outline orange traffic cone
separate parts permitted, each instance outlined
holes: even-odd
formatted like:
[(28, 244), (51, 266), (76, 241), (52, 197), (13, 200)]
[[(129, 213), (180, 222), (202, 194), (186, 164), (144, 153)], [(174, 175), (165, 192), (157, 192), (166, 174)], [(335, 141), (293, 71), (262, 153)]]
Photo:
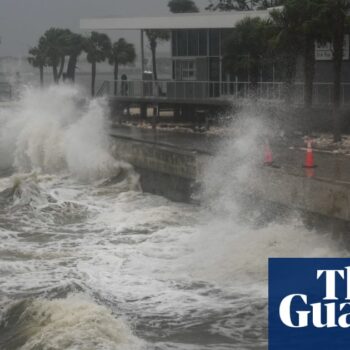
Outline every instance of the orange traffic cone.
[(315, 172), (314, 168), (305, 168), (305, 174), (307, 178), (311, 178), (315, 176)]
[(273, 164), (273, 159), (272, 152), (270, 146), (268, 142), (266, 142), (264, 146), (264, 165), (268, 166), (272, 166)]
[(306, 152), (305, 161), (303, 167), (306, 168), (310, 169), (311, 168), (315, 168), (316, 166), (314, 163), (313, 151), (312, 146), (312, 142), (313, 141), (309, 140), (307, 142), (307, 148)]

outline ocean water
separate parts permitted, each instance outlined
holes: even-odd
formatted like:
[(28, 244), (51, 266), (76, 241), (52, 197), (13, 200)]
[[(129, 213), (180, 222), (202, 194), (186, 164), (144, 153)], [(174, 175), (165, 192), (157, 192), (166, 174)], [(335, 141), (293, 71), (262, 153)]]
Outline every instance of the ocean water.
[(267, 349), (267, 258), (273, 256), (340, 256), (348, 254), (329, 234), (307, 230), (296, 215), (262, 220), (258, 208), (243, 209), (236, 184), (252, 170), (250, 154), (254, 148), (259, 128), (254, 125), (238, 138), (227, 142), (204, 174), (203, 202), (201, 206), (172, 202), (162, 197), (143, 193), (138, 175), (130, 165), (112, 157), (108, 133), (107, 106), (103, 99), (90, 100), (76, 87), (59, 85), (42, 90), (25, 87), (18, 104), (0, 107), (0, 350), (42, 350), (139, 349), (216, 349)]

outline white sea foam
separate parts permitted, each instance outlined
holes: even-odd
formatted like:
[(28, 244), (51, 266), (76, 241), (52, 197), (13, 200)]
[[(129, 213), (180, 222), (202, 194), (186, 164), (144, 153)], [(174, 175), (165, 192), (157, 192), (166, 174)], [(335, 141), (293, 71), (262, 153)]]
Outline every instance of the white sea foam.
[[(20, 336), (25, 338), (25, 344), (19, 347), (22, 350), (43, 349), (50, 349), (55, 350), (68, 349), (72, 350), (76, 349), (83, 350), (97, 349), (106, 350), (136, 350), (142, 348), (142, 342), (135, 337), (123, 320), (113, 315), (106, 307), (98, 305), (87, 297), (81, 294), (74, 294), (62, 299), (46, 300), (41, 298), (31, 301), (27, 301), (24, 308), (16, 321), (16, 330)], [(10, 314), (10, 318), (9, 323), (14, 315)]]
[(58, 85), (42, 89), (27, 87), (23, 90), (20, 101), (12, 108), (6, 108), (1, 111), (0, 117), (1, 129), (0, 133), (1, 163), (2, 167), (14, 166), (18, 172), (24, 172), (37, 171), (45, 173), (61, 173), (67, 171), (81, 180), (92, 180), (117, 175), (121, 169), (131, 170), (130, 166), (113, 158), (109, 151), (109, 139), (107, 129), (107, 109), (106, 102), (102, 99), (87, 100), (79, 89), (70, 85)]
[[(224, 144), (217, 157), (209, 163), (204, 176), (203, 207), (168, 201), (164, 198), (131, 190), (138, 188), (129, 175), (122, 181), (105, 181), (104, 176), (118, 175), (120, 167), (128, 174), (129, 170), (110, 158), (103, 101), (92, 101), (76, 107), (81, 95), (75, 88), (60, 86), (43, 91), (28, 91), (17, 109), (0, 113), (0, 119), (5, 127), (1, 132), (0, 142), (13, 151), (10, 158), (20, 172), (31, 171), (30, 175), (19, 174), (0, 180), (0, 190), (18, 186), (12, 202), (0, 209), (0, 282), (2, 294), (11, 299), (35, 297), (22, 314), (20, 336), (27, 335), (23, 349), (137, 349), (141, 346), (126, 324), (136, 328), (138, 336), (149, 340), (148, 349), (261, 349), (266, 347), (266, 318), (267, 258), (274, 256), (342, 256), (346, 253), (331, 236), (306, 229), (297, 216), (256, 224), (258, 213), (251, 204), (244, 210), (239, 196), (240, 184), (262, 159), (258, 152), (263, 125), (261, 121), (246, 119), (252, 112), (243, 112), (236, 137)], [(72, 285), (95, 297), (87, 300), (82, 294), (56, 299), (57, 293), (70, 291)], [(99, 181), (86, 183), (86, 176)], [(9, 120), (7, 113), (13, 113), (13, 119)], [(56, 140), (54, 148), (50, 140)], [(119, 316), (125, 316), (125, 323)], [(98, 339), (100, 348), (94, 342)]]
[[(242, 109), (232, 126), (235, 136), (223, 142), (216, 157), (210, 160), (206, 166), (204, 172), (202, 193), (203, 203), (203, 222), (196, 233), (191, 238), (188, 244), (194, 247), (194, 254), (185, 261), (186, 266), (192, 265), (192, 277), (233, 284), (238, 288), (240, 283), (244, 283), (244, 289), (248, 285), (253, 286), (256, 282), (264, 286), (264, 294), (266, 294), (267, 266), (269, 257), (292, 257), (343, 256), (347, 254), (346, 249), (341, 247), (340, 243), (333, 240), (331, 234), (320, 234), (313, 230), (308, 230), (295, 212), (289, 211), (276, 217), (278, 221), (256, 223), (261, 214), (260, 210), (256, 208), (256, 202), (252, 201), (245, 203), (242, 197), (242, 189), (249, 184), (248, 178), (262, 171), (263, 155), (263, 145), (271, 132), (271, 128), (266, 126), (264, 119), (253, 107)], [(269, 211), (267, 203), (264, 210)]]

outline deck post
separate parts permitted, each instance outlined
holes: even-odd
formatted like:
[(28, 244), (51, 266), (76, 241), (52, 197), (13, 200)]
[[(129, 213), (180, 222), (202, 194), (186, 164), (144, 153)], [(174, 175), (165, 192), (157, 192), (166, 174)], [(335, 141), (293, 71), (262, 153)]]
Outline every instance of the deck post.
[(147, 103), (144, 103), (144, 102), (140, 104), (140, 116), (141, 120), (143, 120), (147, 119), (147, 107), (148, 109)]
[(222, 32), (220, 29), (219, 34), (219, 56), (220, 54), (219, 61), (219, 72), (220, 78), (219, 76), (219, 81), (220, 87), (219, 85), (219, 90), (220, 98), (223, 94), (223, 80), (222, 82), (223, 74), (223, 64), (222, 59), (223, 61), (222, 52)]
[(144, 82), (143, 84), (144, 77), (144, 73), (145, 69), (144, 64), (144, 31), (142, 28), (140, 32), (140, 36), (141, 54), (141, 83), (142, 85), (141, 90), (142, 98), (144, 95)]
[(141, 80), (143, 80), (144, 68), (144, 31), (145, 30), (141, 29), (140, 33), (140, 37), (141, 53)]

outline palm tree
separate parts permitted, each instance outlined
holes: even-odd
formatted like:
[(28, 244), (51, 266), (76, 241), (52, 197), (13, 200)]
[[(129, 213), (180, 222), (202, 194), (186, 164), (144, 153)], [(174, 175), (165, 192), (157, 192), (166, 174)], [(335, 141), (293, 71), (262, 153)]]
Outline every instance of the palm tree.
[(164, 30), (146, 30), (146, 35), (148, 39), (151, 51), (152, 56), (152, 60), (153, 76), (154, 81), (157, 81), (157, 71), (156, 54), (156, 50), (159, 42), (164, 41), (168, 41), (170, 37), (169, 32), (170, 31)]
[(341, 141), (340, 120), (339, 110), (340, 108), (341, 86), (341, 76), (343, 56), (345, 33), (349, 28), (349, 18), (346, 16), (350, 8), (350, 4), (348, 0), (329, 0), (324, 2), (323, 23), (325, 23), (325, 34), (328, 40), (333, 43), (333, 61), (334, 65), (333, 98), (333, 109), (332, 113), (333, 117), (333, 124), (334, 142)]
[(257, 8), (260, 9), (264, 9), (270, 7), (278, 6), (283, 4), (285, 0), (209, 0), (209, 4), (206, 8), (206, 10), (215, 11), (220, 11), (243, 10), (253, 10)]
[(40, 44), (36, 47), (31, 48), (29, 51), (30, 56), (28, 57), (28, 61), (33, 67), (38, 68), (39, 68), (40, 76), (40, 85), (43, 86), (44, 82), (44, 68), (47, 64), (47, 58), (45, 49)]
[(118, 41), (113, 44), (110, 57), (109, 58), (109, 63), (114, 65), (114, 95), (118, 94), (117, 93), (117, 89), (118, 77), (119, 65), (125, 65), (129, 63), (133, 63), (136, 58), (136, 54), (135, 49), (133, 44), (127, 42), (124, 38), (120, 38)]
[[(294, 8), (300, 16), (301, 22), (299, 29), (299, 34), (303, 42), (304, 71), (305, 85), (304, 105), (306, 109), (306, 113), (309, 114), (309, 110), (312, 106), (313, 102), (313, 85), (315, 73), (315, 66), (316, 62), (315, 55), (315, 42), (319, 37), (318, 32), (319, 32), (317, 12), (317, 0), (307, 0), (302, 4), (298, 1), (292, 0), (291, 3)], [(310, 125), (306, 128), (309, 129)]]
[[(313, 102), (313, 85), (315, 73), (315, 41), (324, 41), (325, 36), (324, 31), (325, 26), (322, 20), (322, 10), (325, 2), (330, 0), (285, 0), (283, 9), (281, 13), (275, 12), (275, 16), (272, 14), (275, 24), (282, 21), (279, 34), (283, 39), (286, 53), (292, 50), (300, 50), (304, 60), (304, 79), (305, 81), (304, 104), (306, 119), (305, 128), (307, 133), (311, 132), (310, 112)], [(288, 59), (294, 59), (293, 56)]]
[(253, 89), (255, 89), (258, 81), (261, 67), (267, 56), (269, 48), (268, 43), (268, 29), (269, 23), (257, 17), (253, 18), (247, 17), (239, 22), (225, 42), (225, 50), (226, 54), (224, 60), (225, 66), (232, 71), (248, 70)]
[(106, 34), (102, 33), (95, 32), (93, 31), (90, 36), (85, 40), (84, 45), (84, 50), (87, 54), (87, 59), (90, 64), (91, 62), (91, 74), (92, 72), (91, 81), (91, 95), (95, 97), (95, 87), (96, 71), (96, 67), (97, 63), (103, 62), (110, 56), (111, 48), (111, 43), (110, 39)]
[(65, 61), (67, 42), (71, 34), (70, 30), (66, 29), (54, 28), (49, 28), (39, 40), (39, 45), (44, 48), (47, 57), (47, 61), (48, 65), (52, 67), (54, 80), (57, 84), (63, 72)]
[(285, 82), (286, 88), (285, 92), (286, 102), (289, 103), (293, 95), (295, 77), (296, 73), (297, 58), (301, 54), (303, 45), (300, 37), (298, 29), (301, 25), (300, 18), (298, 11), (294, 11), (294, 8), (285, 7), (280, 10), (273, 10), (270, 14), (273, 33), (270, 43), (278, 58), (283, 62), (285, 69)]
[(260, 1), (258, 0), (217, 0), (213, 1), (210, 1), (210, 3), (207, 7), (206, 9), (212, 11), (217, 11), (215, 10), (221, 11), (242, 10), (252, 10), (256, 4)]
[(78, 58), (82, 52), (84, 48), (84, 38), (80, 35), (75, 33), (71, 33), (67, 39), (67, 42), (66, 53), (69, 57), (68, 61), (66, 74), (66, 78), (72, 81), (73, 83), (75, 80), (75, 74), (77, 63)]
[(200, 11), (193, 0), (170, 0), (168, 4), (168, 5), (170, 12), (175, 13), (195, 13)]

